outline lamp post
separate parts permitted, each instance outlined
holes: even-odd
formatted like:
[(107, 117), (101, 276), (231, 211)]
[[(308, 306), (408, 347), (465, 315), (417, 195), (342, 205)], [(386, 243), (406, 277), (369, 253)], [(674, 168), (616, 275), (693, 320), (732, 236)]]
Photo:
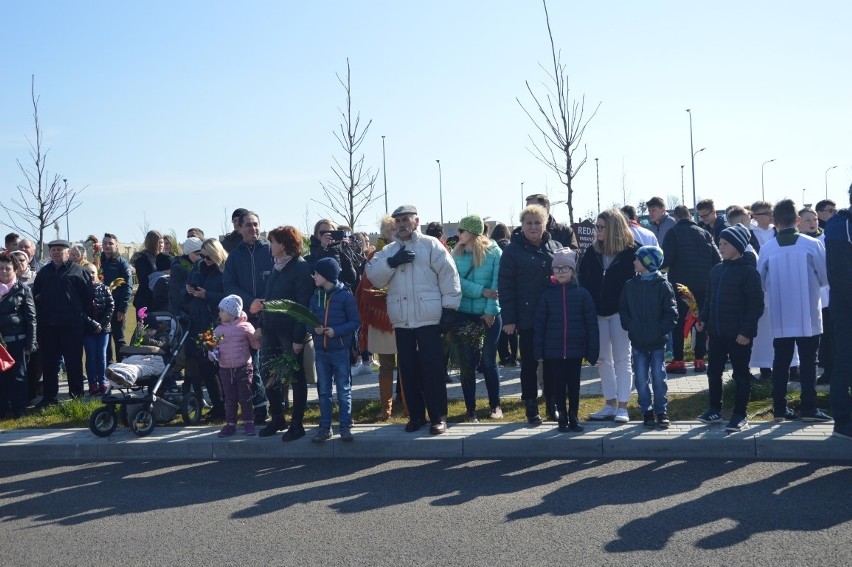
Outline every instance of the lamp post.
[(383, 135), (381, 136), (382, 140), (383, 160), (383, 170), (384, 192), (384, 202), (387, 215), (389, 213), (388, 202), (387, 186), (386, 175), (386, 165), (385, 142), (385, 136)]
[(521, 209), (523, 210), (526, 204), (526, 202), (524, 192), (524, 186), (525, 182), (521, 182), (521, 194), (522, 200)]
[(439, 174), (439, 189), (440, 211), (440, 221), (442, 225), (444, 221), (443, 216), (443, 209), (442, 186), (442, 171), (440, 161), (439, 159), (435, 159), (438, 166)]
[(685, 165), (681, 165), (681, 175), (682, 195), (681, 204), (685, 206), (685, 202), (684, 181), (684, 171)]
[(596, 166), (596, 170), (597, 192), (597, 212), (600, 213), (600, 197), (599, 174), (599, 162), (598, 158), (595, 158)]
[(803, 188), (802, 191), (802, 205), (803, 207), (806, 206), (805, 203), (805, 196), (806, 188)]
[(827, 175), (829, 171), (833, 169), (839, 167), (836, 165), (830, 167), (825, 170), (825, 199), (828, 199), (828, 192)]
[(765, 200), (764, 176), (764, 168), (766, 164), (776, 161), (775, 158), (763, 162), (761, 170), (761, 180), (762, 196), (762, 200), (766, 201)]
[(690, 139), (691, 162), (692, 178), (693, 199), (695, 220), (696, 222), (698, 221), (697, 214), (697, 210), (696, 203), (697, 205), (696, 191), (695, 180), (694, 161), (695, 155), (693, 143), (693, 135), (692, 120), (691, 109), (686, 109), (686, 111), (689, 115)]

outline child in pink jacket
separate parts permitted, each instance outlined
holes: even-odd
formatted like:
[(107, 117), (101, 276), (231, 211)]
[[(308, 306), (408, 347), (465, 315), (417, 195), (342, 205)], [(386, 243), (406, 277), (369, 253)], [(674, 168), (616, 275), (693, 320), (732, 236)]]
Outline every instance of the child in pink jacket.
[(255, 427), (253, 421), (253, 409), (251, 400), (253, 373), (250, 348), (259, 348), (261, 343), (254, 337), (255, 329), (247, 320), (247, 316), (243, 311), (242, 299), (236, 295), (227, 295), (219, 304), (219, 318), (221, 322), (214, 331), (214, 335), (222, 337), (215, 351), (211, 353), (211, 359), (218, 359), (220, 380), (222, 385), (224, 396), (226, 424), (217, 435), (225, 438), (236, 433), (237, 413), (237, 404), (241, 406), (245, 435), (255, 435)]

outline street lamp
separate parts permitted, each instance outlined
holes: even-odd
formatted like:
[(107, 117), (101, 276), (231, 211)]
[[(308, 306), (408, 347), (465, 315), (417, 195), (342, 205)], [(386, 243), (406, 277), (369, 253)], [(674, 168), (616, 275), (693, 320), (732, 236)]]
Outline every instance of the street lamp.
[(524, 186), (525, 182), (521, 182), (521, 192), (522, 202), (521, 207), (522, 211), (525, 206), (526, 206), (526, 202), (524, 192)]
[(383, 162), (383, 169), (384, 191), (384, 199), (386, 214), (389, 212), (388, 203), (387, 185), (386, 176), (386, 165), (385, 142), (385, 137), (386, 136), (382, 135)]
[(599, 167), (598, 158), (595, 158), (596, 166), (597, 193), (597, 210), (599, 214), (600, 212), (600, 197), (599, 174)]
[(442, 186), (442, 171), (440, 161), (439, 159), (435, 159), (438, 166), (439, 172), (439, 189), (440, 211), (440, 221), (442, 225), (444, 221), (443, 216), (443, 209)]
[(685, 165), (681, 165), (681, 173), (682, 195), (681, 204), (685, 206), (685, 202), (684, 181), (684, 171)]
[(69, 221), (70, 213), (68, 209), (68, 202), (67, 179), (63, 179), (64, 186), (65, 208), (66, 209), (65, 213), (66, 223), (66, 240), (70, 241), (70, 232)]
[(692, 154), (691, 159), (692, 178), (693, 198), (695, 219), (696, 223), (698, 221), (697, 212), (697, 202), (695, 182), (694, 160), (696, 152), (694, 152), (693, 140), (692, 117), (691, 113), (691, 109), (686, 109), (686, 111), (689, 115), (690, 137), (690, 150)]
[(828, 192), (827, 175), (830, 170), (838, 167), (837, 165), (829, 167), (825, 171), (825, 199), (828, 199)]
[(803, 188), (802, 191), (802, 206), (805, 207), (805, 194), (806, 188)]
[(776, 161), (776, 159), (774, 158), (763, 162), (761, 170), (761, 180), (762, 196), (762, 200), (765, 201), (764, 175), (764, 168), (766, 164)]

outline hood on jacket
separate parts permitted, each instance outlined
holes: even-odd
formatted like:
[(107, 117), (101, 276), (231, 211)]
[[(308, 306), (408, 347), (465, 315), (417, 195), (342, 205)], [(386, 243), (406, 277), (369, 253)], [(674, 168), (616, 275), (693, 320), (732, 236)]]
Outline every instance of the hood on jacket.
[(148, 286), (151, 291), (153, 291), (158, 280), (163, 277), (168, 277), (168, 275), (162, 271), (156, 271), (151, 273), (148, 277)]

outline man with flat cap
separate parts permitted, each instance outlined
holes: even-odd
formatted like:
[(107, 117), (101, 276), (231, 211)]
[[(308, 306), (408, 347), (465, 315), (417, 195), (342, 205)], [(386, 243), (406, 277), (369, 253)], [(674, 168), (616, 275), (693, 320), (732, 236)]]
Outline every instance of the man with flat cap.
[(42, 400), (35, 406), (39, 409), (58, 403), (58, 379), (60, 359), (64, 358), (71, 397), (82, 397), (84, 382), (82, 362), (83, 342), (83, 325), (86, 309), (93, 301), (93, 289), (88, 278), (81, 267), (69, 259), (69, 241), (55, 240), (48, 244), (50, 260), (38, 273), (32, 287), (39, 323), (39, 345), (42, 353), (44, 386)]
[(430, 433), (436, 435), (446, 432), (447, 397), (443, 348), (439, 323), (444, 309), (458, 310), (461, 300), (460, 280), (455, 264), (444, 245), (437, 239), (420, 233), (418, 213), (414, 206), (404, 204), (392, 213), (396, 229), (396, 239), (375, 254), (366, 267), (366, 275), (376, 288), (388, 286), (387, 311), (395, 332), (401, 382), (409, 413), (410, 419), (405, 428), (407, 432), (417, 431), (426, 424), (426, 411), (431, 422)]

